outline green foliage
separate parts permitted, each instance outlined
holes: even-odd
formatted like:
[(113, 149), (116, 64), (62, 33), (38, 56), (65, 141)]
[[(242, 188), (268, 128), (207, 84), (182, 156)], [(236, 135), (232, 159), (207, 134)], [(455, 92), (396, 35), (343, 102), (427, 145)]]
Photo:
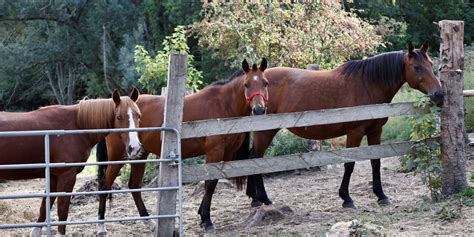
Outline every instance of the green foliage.
[(269, 156), (271, 157), (275, 156), (293, 154), (307, 152), (304, 144), (306, 140), (298, 137), (289, 131), (285, 129), (280, 130), (274, 138), (270, 146), (266, 151), (265, 156)]
[[(439, 35), (438, 28), (433, 23), (444, 19), (461, 20), (465, 21), (465, 33), (464, 37), (465, 43), (470, 44), (474, 39), (474, 9), (469, 1), (438, 1), (434, 2), (430, 0), (408, 1), (379, 1), (345, 0), (344, 3), (346, 10), (354, 10), (360, 17), (377, 21), (385, 17), (391, 18), (406, 25), (406, 35), (401, 27), (399, 32), (404, 36), (400, 37), (387, 38), (387, 42), (393, 45), (395, 49), (400, 49), (400, 46), (404, 46), (408, 41), (421, 42), (428, 40), (430, 44), (434, 46), (439, 44), (438, 39), (432, 35)], [(438, 47), (432, 47), (433, 52), (438, 51)]]
[(163, 42), (163, 51), (158, 51), (155, 57), (151, 56), (150, 54), (143, 46), (137, 45), (135, 52), (135, 61), (137, 65), (136, 69), (141, 75), (138, 81), (148, 93), (155, 94), (159, 94), (161, 91), (161, 87), (166, 85), (168, 69), (169, 55), (173, 53), (183, 54), (188, 56), (188, 64), (187, 71), (186, 86), (193, 89), (194, 91), (198, 91), (200, 85), (203, 84), (202, 79), (202, 73), (194, 67), (194, 57), (189, 52), (189, 48), (186, 42), (186, 32), (184, 26), (177, 26), (175, 31), (171, 36), (167, 36)]
[[(175, 28), (180, 25), (188, 25), (199, 20), (202, 2), (198, 0), (188, 0), (184, 1), (168, 0), (162, 0), (158, 1), (154, 0), (144, 0), (144, 8), (146, 20), (149, 24), (149, 32), (151, 36), (151, 42), (155, 50), (163, 49), (163, 44), (161, 43), (165, 40), (165, 36), (172, 34)], [(191, 42), (191, 47), (195, 46), (196, 42)]]
[(440, 108), (436, 106), (432, 105), (428, 97), (422, 97), (414, 106), (425, 109), (429, 109), (429, 113), (423, 113), (419, 112), (414, 115), (409, 117), (409, 121), (411, 128), (410, 138), (416, 141), (412, 147), (410, 153), (401, 157), (402, 170), (409, 171), (415, 170), (414, 174), (421, 174), (423, 182), (428, 186), (433, 200), (439, 200), (441, 197), (441, 154), (440, 143), (429, 138), (432, 138), (440, 134), (439, 123), (439, 116)]
[(339, 5), (330, 3), (326, 4), (308, 2), (291, 4), (281, 3), (272, 3), (268, 4), (258, 3), (249, 4), (234, 2), (219, 4), (207, 4), (203, 10), (203, 20), (191, 26), (198, 36), (200, 45), (212, 49), (211, 53), (215, 57), (226, 61), (232, 65), (240, 65), (241, 60), (245, 58), (255, 62), (264, 56), (270, 59), (273, 66), (305, 67), (310, 63), (319, 63), (323, 69), (331, 68), (351, 58), (373, 53), (382, 40), (381, 36), (376, 34), (375, 28), (352, 13), (343, 11)]

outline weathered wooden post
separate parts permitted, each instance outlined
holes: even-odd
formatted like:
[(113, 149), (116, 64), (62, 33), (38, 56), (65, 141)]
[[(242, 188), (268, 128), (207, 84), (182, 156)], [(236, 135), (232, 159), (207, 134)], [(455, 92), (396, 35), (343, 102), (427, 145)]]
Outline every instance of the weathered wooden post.
[(439, 22), (441, 39), (440, 50), (440, 79), (443, 87), (444, 95), (444, 101), (441, 113), (441, 139), (442, 161), (442, 190), (443, 194), (448, 195), (465, 190), (468, 187), (466, 178), (465, 143), (464, 135), (465, 131), (464, 122), (463, 76), (464, 62), (463, 37), (464, 35), (464, 21), (459, 21), (443, 20)]
[[(164, 112), (164, 127), (174, 128), (181, 132), (184, 99), (185, 93), (185, 82), (187, 70), (187, 58), (185, 55), (171, 54), (169, 59), (168, 80), (167, 84), (168, 90), (166, 98), (166, 102)], [(169, 191), (162, 191), (158, 192), (157, 205), (158, 211), (158, 215), (172, 215), (176, 213), (176, 208), (177, 190), (171, 190)], [(159, 167), (159, 173), (158, 183), (160, 187), (178, 186), (178, 166), (166, 163), (162, 163)], [(174, 132), (163, 132), (162, 139), (162, 148), (160, 158), (169, 158), (179, 154), (178, 141)], [(173, 236), (175, 228), (175, 218), (158, 219), (157, 225), (156, 236), (165, 237)]]

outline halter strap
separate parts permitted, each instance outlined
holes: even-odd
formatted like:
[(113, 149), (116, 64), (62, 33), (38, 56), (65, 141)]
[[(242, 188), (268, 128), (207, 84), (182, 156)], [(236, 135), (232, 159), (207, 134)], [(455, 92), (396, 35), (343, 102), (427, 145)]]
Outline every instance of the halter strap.
[(255, 92), (254, 92), (249, 96), (247, 97), (245, 93), (245, 90), (244, 93), (245, 97), (248, 103), (249, 102), (254, 98), (254, 97), (258, 95), (262, 96), (262, 97), (266, 103), (268, 100), (268, 96), (267, 96), (263, 93), (259, 91)]

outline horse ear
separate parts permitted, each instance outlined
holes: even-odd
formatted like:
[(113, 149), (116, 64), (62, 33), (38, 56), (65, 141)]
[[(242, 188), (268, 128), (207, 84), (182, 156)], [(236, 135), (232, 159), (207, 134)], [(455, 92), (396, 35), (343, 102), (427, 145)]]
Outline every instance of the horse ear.
[(116, 89), (114, 89), (112, 96), (113, 100), (116, 105), (119, 105), (121, 100), (120, 98), (120, 94), (118, 90)]
[(265, 69), (267, 68), (267, 60), (266, 58), (262, 58), (262, 60), (259, 68), (262, 72), (266, 70)]
[(246, 72), (244, 73), (248, 73), (250, 71), (250, 67), (246, 59), (244, 59), (242, 63), (242, 69)]
[(428, 52), (429, 44), (427, 40), (425, 41), (424, 42), (421, 47), (421, 51), (424, 53), (427, 53)]
[(408, 50), (409, 56), (412, 56), (414, 53), (414, 47), (411, 41), (409, 43)]
[(140, 94), (139, 90), (135, 87), (132, 90), (132, 91), (130, 95), (131, 100), (135, 102), (136, 102)]

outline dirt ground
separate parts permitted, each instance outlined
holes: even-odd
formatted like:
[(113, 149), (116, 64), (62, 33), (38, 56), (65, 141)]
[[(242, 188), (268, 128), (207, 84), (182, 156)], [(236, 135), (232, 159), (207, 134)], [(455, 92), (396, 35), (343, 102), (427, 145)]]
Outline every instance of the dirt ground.
[[(306, 236), (323, 235), (336, 223), (354, 220), (371, 227), (357, 233), (380, 235), (401, 235), (405, 236), (422, 235), (474, 235), (474, 206), (459, 199), (452, 199), (437, 203), (430, 202), (428, 189), (422, 184), (421, 178), (410, 173), (402, 173), (397, 171), (399, 164), (396, 157), (382, 160), (382, 179), (385, 192), (391, 199), (392, 205), (385, 207), (379, 207), (372, 192), (370, 162), (358, 162), (351, 181), (350, 192), (359, 209), (343, 209), (337, 193), (343, 172), (343, 165), (329, 167), (326, 171), (313, 171), (291, 172), (267, 176), (265, 180), (268, 194), (274, 202), (274, 207), (285, 207), (284, 216), (276, 219), (267, 218), (262, 225), (247, 228), (249, 218), (253, 216), (257, 208), (250, 208), (250, 201), (243, 192), (239, 192), (227, 183), (219, 183), (213, 201), (211, 213), (216, 229), (215, 234), (221, 236), (249, 235), (256, 236), (297, 234)], [(0, 223), (22, 223), (36, 221), (40, 203), (40, 199), (21, 199), (19, 200), (0, 200)], [(199, 236), (206, 235), (199, 226), (200, 219), (197, 212), (203, 193), (196, 192), (197, 185), (185, 185), (184, 210), (184, 229), (187, 236)], [(70, 210), (69, 220), (92, 220), (97, 218), (98, 203), (95, 197), (82, 197), (74, 200)], [(153, 235), (148, 227), (142, 222), (107, 223), (108, 236), (140, 236)], [(107, 209), (106, 218), (114, 218), (138, 215), (130, 194), (115, 194), (113, 200), (112, 207)], [(43, 180), (29, 180), (0, 183), (0, 194), (28, 192), (43, 192)], [(76, 236), (86, 236), (95, 235), (97, 229), (96, 225), (67, 226), (67, 233)], [(150, 212), (155, 213), (156, 198), (153, 193), (145, 193), (144, 198)], [(0, 236), (29, 234), (30, 229), (0, 230)], [(76, 190), (95, 177), (80, 175), (76, 184)], [(474, 173), (474, 160), (468, 160), (468, 177)], [(474, 183), (470, 182), (471, 188)]]

